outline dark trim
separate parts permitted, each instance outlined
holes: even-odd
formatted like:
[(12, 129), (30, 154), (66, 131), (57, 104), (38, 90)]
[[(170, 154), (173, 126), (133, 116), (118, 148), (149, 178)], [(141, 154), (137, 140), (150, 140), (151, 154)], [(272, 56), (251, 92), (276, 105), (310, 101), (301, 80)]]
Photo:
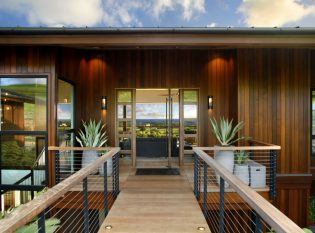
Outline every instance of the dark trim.
[(75, 28), (55, 27), (0, 27), (0, 35), (95, 35), (118, 34), (214, 34), (243, 35), (315, 35), (315, 27), (285, 27), (281, 28), (275, 27), (264, 27), (257, 28), (253, 27), (250, 28), (244, 27), (235, 28), (229, 27), (165, 27), (161, 28), (157, 27), (156, 28), (150, 27), (114, 27), (116, 28), (108, 27), (79, 27)]
[[(315, 157), (315, 154), (312, 153), (312, 140), (315, 140), (315, 133), (314, 136), (312, 130), (313, 126), (313, 117), (312, 106), (313, 96), (313, 92), (315, 92), (315, 88), (311, 88), (310, 93), (310, 152), (311, 158), (314, 157)], [(312, 160), (314, 160), (313, 158)]]
[(30, 185), (0, 185), (0, 190), (8, 191), (11, 190), (29, 191), (39, 191), (43, 189), (44, 187), (45, 189), (45, 185), (32, 185), (34, 186)]
[(311, 188), (312, 178), (312, 174), (308, 174), (301, 173), (297, 174), (277, 174), (276, 178), (277, 188), (278, 189), (309, 189)]

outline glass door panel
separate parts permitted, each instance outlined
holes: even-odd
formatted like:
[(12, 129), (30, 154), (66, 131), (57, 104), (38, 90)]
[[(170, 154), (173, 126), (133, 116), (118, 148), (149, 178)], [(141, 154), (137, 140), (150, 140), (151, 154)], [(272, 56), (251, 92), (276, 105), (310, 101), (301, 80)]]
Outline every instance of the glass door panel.
[(169, 112), (168, 102), (169, 100), (169, 94), (167, 89), (137, 89), (136, 92), (136, 154), (138, 163), (145, 166), (151, 164), (166, 166), (168, 159), (168, 148), (169, 118), (168, 120)]
[(199, 95), (198, 90), (191, 90), (185, 89), (181, 90), (182, 98), (182, 104), (181, 104), (183, 116), (182, 117), (181, 138), (182, 144), (181, 152), (183, 155), (183, 161), (192, 161), (192, 157), (193, 153), (192, 148), (198, 145), (198, 130), (199, 132), (198, 123), (198, 113)]
[(179, 93), (179, 89), (171, 89), (170, 92), (170, 107), (172, 110), (172, 114), (170, 118), (170, 122), (171, 132), (169, 136), (169, 142), (171, 146), (170, 145), (169, 152), (169, 160), (171, 164), (168, 165), (172, 167), (172, 164), (176, 164), (175, 165), (179, 163), (179, 159), (180, 133), (180, 103), (179, 105), (180, 98)]
[(133, 116), (133, 101), (134, 91), (131, 89), (120, 89), (122, 90), (117, 90), (116, 95), (116, 112), (117, 110), (116, 119), (116, 145), (120, 147), (122, 151), (121, 156), (126, 160), (132, 161), (134, 166), (134, 159), (132, 159), (133, 147), (133, 123), (134, 125)]

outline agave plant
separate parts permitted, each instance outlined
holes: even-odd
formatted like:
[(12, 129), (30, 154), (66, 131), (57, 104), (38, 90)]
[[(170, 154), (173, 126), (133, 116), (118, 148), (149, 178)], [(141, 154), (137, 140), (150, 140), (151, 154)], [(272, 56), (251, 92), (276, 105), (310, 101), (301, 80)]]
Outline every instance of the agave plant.
[(235, 154), (235, 164), (240, 165), (241, 165), (245, 164), (248, 160), (248, 152), (246, 152), (242, 150), (236, 153)]
[(76, 137), (76, 140), (80, 143), (81, 147), (101, 147), (107, 143), (108, 138), (106, 135), (106, 131), (102, 133), (103, 128), (104, 130), (105, 124), (102, 125), (101, 121), (100, 120), (97, 124), (94, 120), (90, 120), (88, 123), (83, 121), (82, 120), (83, 123), (84, 133), (80, 128), (79, 133), (79, 137)]
[(220, 144), (223, 146), (227, 146), (232, 144), (238, 141), (243, 139), (245, 137), (236, 138), (237, 133), (243, 128), (244, 124), (243, 122), (239, 122), (233, 129), (233, 118), (230, 122), (229, 120), (222, 117), (219, 124), (218, 123), (215, 118), (211, 119), (210, 120), (212, 126), (212, 130)]

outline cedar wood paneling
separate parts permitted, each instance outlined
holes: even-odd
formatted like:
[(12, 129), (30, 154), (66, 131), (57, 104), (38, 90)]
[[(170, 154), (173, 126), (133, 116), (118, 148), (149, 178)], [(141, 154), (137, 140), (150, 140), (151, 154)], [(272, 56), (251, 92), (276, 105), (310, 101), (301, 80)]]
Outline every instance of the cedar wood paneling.
[[(123, 50), (99, 52), (91, 52), (65, 49), (60, 52), (60, 59), (58, 59), (58, 74), (77, 83), (77, 122), (79, 126), (81, 120), (96, 119), (102, 118), (107, 124), (107, 128), (109, 135), (109, 144), (114, 146), (115, 124), (115, 88), (199, 88), (201, 97), (200, 100), (200, 128), (205, 130), (201, 130), (201, 145), (207, 145), (215, 143), (215, 140), (210, 133), (208, 121), (209, 115), (217, 116), (236, 117), (236, 96), (234, 64), (234, 51), (182, 50)], [(207, 105), (207, 95), (215, 95), (215, 110), (208, 112)], [(108, 110), (105, 112), (100, 110), (100, 99), (103, 94), (108, 97)]]
[[(296, 174), (300, 173), (305, 174), (310, 172), (310, 142), (309, 138), (310, 110), (309, 106), (310, 94), (310, 65), (309, 61), (310, 53), (308, 49), (239, 49), (237, 53), (238, 87), (238, 117), (245, 122), (245, 136), (270, 143), (281, 145), (281, 150), (278, 156), (277, 164), (278, 164), (277, 172), (283, 174), (291, 173)], [(302, 186), (297, 185), (306, 179), (306, 174), (299, 177), (294, 177), (301, 180), (294, 185), (287, 181), (293, 178), (286, 176), (277, 179), (279, 183), (277, 204), (280, 209), (301, 226), (306, 224), (308, 211), (307, 206), (310, 181)]]

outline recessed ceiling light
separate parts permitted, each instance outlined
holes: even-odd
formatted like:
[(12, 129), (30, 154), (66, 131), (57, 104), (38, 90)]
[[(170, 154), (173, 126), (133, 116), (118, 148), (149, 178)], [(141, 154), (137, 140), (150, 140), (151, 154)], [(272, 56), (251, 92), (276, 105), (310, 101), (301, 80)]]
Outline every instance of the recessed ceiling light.
[(198, 227), (197, 230), (201, 231), (205, 231), (207, 229), (204, 227)]

